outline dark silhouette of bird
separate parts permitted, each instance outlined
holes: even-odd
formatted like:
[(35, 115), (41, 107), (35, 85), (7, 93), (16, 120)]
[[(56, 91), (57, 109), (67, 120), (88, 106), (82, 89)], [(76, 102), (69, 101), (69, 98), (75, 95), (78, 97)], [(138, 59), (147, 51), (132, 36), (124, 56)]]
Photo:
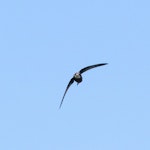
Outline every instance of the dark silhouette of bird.
[(82, 69), (78, 72), (75, 73), (73, 77), (73, 79), (72, 77), (68, 84), (66, 88), (65, 92), (61, 101), (59, 108), (61, 108), (64, 98), (66, 94), (66, 93), (73, 82), (76, 81), (77, 82), (77, 86), (81, 81), (82, 83), (82, 75), (80, 74), (84, 73), (84, 72), (89, 70), (93, 68), (105, 65), (107, 65), (107, 63), (100, 63), (102, 64), (97, 64), (89, 66), (86, 67)]

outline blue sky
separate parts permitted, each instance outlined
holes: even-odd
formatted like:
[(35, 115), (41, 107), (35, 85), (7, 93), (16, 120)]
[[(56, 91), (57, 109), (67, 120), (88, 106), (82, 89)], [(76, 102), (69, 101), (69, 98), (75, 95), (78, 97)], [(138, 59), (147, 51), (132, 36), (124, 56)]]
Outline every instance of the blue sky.
[[(8, 1), (0, 1), (0, 16), (1, 20), (0, 27), (0, 93), (0, 149), (5, 150), (84, 150), (92, 150), (150, 150), (150, 91), (150, 18), (150, 2), (147, 0), (125, 0), (103, 1), (98, 0), (88, 1), (90, 0), (62, 1), (58, 0), (54, 1), (45, 0), (41, 1), (37, 0)], [(63, 104), (62, 109), (58, 109), (62, 96), (69, 81), (75, 72), (86, 66), (105, 62), (110, 64), (109, 65), (97, 68), (83, 74), (83, 81), (80, 85), (73, 84), (68, 91)]]

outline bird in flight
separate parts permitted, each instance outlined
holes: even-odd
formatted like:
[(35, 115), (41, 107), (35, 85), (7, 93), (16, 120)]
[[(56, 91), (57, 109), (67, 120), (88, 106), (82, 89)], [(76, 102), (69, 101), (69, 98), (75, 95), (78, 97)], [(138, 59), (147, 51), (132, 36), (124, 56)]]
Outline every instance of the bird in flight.
[(106, 65), (108, 64), (106, 63), (100, 63), (102, 64), (97, 64), (89, 66), (86, 67), (82, 69), (78, 72), (76, 72), (69, 82), (67, 86), (64, 94), (60, 104), (59, 108), (61, 108), (64, 98), (66, 94), (66, 93), (73, 82), (76, 81), (78, 85), (81, 81), (82, 83), (82, 75), (80, 74), (84, 73), (84, 72), (89, 70), (90, 69), (101, 66)]

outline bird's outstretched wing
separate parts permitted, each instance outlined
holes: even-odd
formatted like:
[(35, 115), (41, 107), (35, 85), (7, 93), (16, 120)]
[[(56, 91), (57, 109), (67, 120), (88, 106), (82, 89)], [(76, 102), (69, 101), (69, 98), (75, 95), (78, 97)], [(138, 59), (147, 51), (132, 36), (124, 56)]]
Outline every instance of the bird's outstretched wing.
[(86, 67), (80, 70), (79, 73), (81, 74), (88, 70), (99, 66), (106, 65), (108, 63), (100, 63), (102, 64), (97, 64), (89, 66)]
[(69, 82), (67, 86), (64, 94), (60, 104), (59, 108), (61, 108), (63, 101), (67, 91), (71, 85), (74, 81), (74, 78), (72, 78)]

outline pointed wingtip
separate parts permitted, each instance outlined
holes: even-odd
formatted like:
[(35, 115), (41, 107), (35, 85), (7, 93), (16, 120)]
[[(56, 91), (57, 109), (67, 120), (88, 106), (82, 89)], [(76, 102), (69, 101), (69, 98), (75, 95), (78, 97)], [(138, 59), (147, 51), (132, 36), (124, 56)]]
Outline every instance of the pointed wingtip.
[(61, 109), (62, 103), (60, 104), (58, 109), (60, 110)]
[(101, 65), (108, 65), (108, 63), (104, 63)]

